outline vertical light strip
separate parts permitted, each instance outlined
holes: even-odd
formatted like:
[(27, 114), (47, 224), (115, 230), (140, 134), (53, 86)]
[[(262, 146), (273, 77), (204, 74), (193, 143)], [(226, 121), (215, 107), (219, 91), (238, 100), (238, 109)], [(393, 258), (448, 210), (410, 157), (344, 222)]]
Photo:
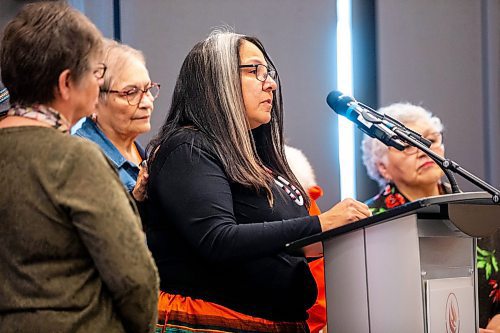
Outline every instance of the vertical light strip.
[[(346, 95), (352, 96), (353, 90), (352, 47), (351, 30), (351, 0), (337, 0), (337, 89)], [(340, 173), (341, 199), (349, 197), (356, 198), (356, 191), (354, 147), (354, 130), (353, 125), (349, 120), (342, 116), (338, 116), (338, 135), (339, 157)]]

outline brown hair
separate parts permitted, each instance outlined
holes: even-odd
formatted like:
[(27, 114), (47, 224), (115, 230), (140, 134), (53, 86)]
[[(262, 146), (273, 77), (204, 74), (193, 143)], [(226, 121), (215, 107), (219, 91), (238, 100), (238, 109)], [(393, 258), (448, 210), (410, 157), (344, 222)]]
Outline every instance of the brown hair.
[(37, 103), (43, 104), (53, 101), (60, 74), (66, 69), (70, 69), (70, 78), (77, 83), (90, 68), (89, 60), (100, 55), (102, 47), (102, 34), (88, 18), (62, 1), (53, 1), (28, 4), (11, 20), (5, 28), (0, 50), (0, 66), (2, 70), (2, 80), (9, 91), (11, 104), (30, 105)]

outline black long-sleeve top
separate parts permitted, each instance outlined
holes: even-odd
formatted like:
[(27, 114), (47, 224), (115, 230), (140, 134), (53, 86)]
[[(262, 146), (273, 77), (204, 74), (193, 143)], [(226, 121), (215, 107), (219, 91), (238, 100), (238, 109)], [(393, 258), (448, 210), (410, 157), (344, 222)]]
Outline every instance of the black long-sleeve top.
[[(169, 293), (182, 295), (217, 303), (242, 313), (272, 320), (294, 321), (307, 319), (306, 310), (314, 303), (317, 293), (316, 286), (305, 259), (288, 255), (284, 251), (285, 243), (307, 236), (321, 232), (319, 218), (310, 216), (291, 186), (286, 186), (291, 193), (287, 193), (278, 183), (273, 185), (274, 204), (271, 209), (264, 191), (260, 192), (230, 181), (226, 175), (219, 159), (202, 133), (189, 129), (182, 129), (161, 146), (150, 169), (149, 188), (149, 199), (145, 205), (145, 225), (148, 243), (159, 270), (162, 290)], [(280, 179), (279, 184), (285, 184), (286, 180)]]

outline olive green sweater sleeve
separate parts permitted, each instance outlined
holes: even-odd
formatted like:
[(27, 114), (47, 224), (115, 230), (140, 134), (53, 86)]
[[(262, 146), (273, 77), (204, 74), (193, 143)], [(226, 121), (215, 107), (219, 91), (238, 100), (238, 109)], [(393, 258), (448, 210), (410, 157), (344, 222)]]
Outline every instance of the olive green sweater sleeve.
[(108, 288), (119, 316), (126, 331), (131, 332), (149, 332), (154, 329), (156, 321), (159, 280), (155, 264), (147, 247), (139, 216), (135, 204), (123, 187), (116, 172), (109, 161), (97, 146), (86, 141), (75, 140), (73, 149), (66, 154), (60, 165), (57, 177), (58, 181), (55, 198), (61, 208), (66, 210), (95, 264), (104, 284)]

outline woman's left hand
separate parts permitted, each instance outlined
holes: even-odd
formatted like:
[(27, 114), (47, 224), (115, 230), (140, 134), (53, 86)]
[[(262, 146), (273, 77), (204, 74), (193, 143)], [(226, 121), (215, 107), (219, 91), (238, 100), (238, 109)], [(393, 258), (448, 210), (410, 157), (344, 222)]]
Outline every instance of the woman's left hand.
[(147, 186), (149, 174), (148, 171), (146, 160), (145, 160), (140, 164), (139, 169), (140, 169), (135, 187), (132, 191), (132, 195), (136, 201), (140, 202), (144, 201), (147, 197)]

